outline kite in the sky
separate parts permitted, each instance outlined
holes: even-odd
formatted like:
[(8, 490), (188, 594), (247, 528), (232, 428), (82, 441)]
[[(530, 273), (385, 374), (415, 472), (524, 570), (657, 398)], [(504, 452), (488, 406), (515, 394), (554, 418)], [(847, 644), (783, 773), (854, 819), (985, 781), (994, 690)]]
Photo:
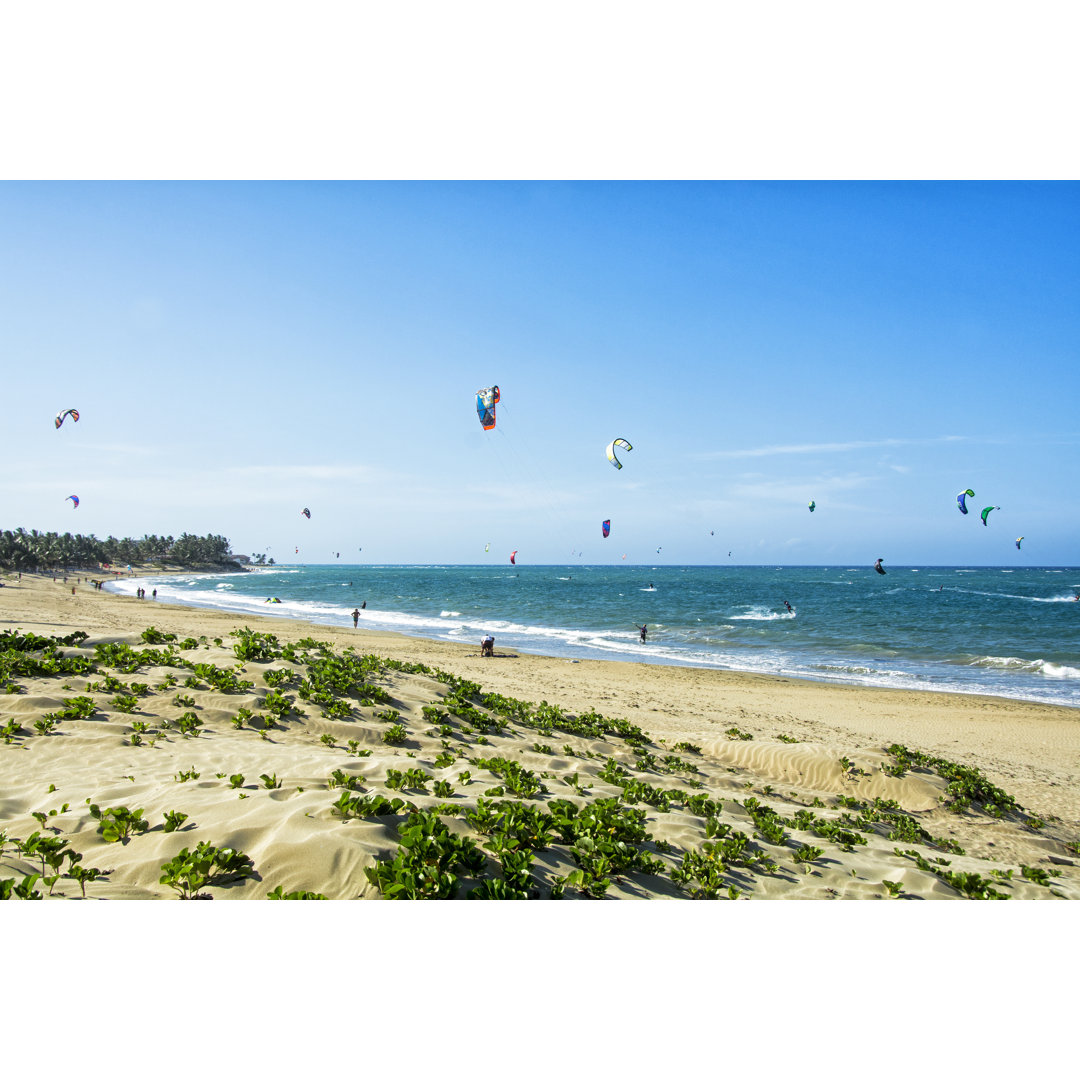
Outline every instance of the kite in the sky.
[(611, 524), (610, 519), (607, 519), (602, 522), (602, 534), (604, 538), (609, 537), (610, 533), (610, 528)]
[(966, 515), (968, 512), (966, 505), (966, 497), (974, 497), (975, 494), (973, 490), (969, 488), (963, 491), (957, 495), (957, 499), (958, 507), (961, 513)]
[(886, 572), (882, 565), (882, 558), (878, 558), (875, 563), (874, 568), (878, 573), (883, 575), (887, 573)]
[(516, 565), (516, 558), (517, 550), (515, 549), (510, 556), (510, 562), (512, 565)]
[(614, 447), (618, 446), (628, 451), (633, 450), (631, 445), (625, 438), (615, 438), (606, 448), (606, 454), (609, 461), (618, 469), (622, 469), (622, 465), (615, 455)]
[(1015, 544), (1018, 551), (1021, 547), (1021, 542), (1025, 537), (1021, 536), (1015, 539)]
[(306, 518), (310, 519), (311, 513), (309, 509), (305, 507), (301, 512)]
[(484, 430), (493, 429), (496, 425), (495, 404), (500, 401), (500, 393), (498, 385), (477, 391), (476, 401), (477, 413)]
[(56, 429), (59, 429), (63, 423), (65, 419), (69, 414), (76, 423), (79, 419), (79, 412), (75, 409), (68, 409), (60, 412), (55, 418), (54, 423)]
[(490, 548), (490, 543), (489, 543), (485, 545), (485, 552), (488, 552)]
[(811, 513), (816, 509), (816, 501), (812, 500), (808, 503), (808, 507)]
[(69, 499), (73, 501), (73, 509), (77, 509), (79, 505), (79, 500), (78, 496), (74, 495), (69, 495), (65, 501)]
[(985, 527), (988, 523), (987, 519), (990, 512), (1001, 507), (996, 506), (987, 506), (981, 512), (981, 516), (982, 522)]

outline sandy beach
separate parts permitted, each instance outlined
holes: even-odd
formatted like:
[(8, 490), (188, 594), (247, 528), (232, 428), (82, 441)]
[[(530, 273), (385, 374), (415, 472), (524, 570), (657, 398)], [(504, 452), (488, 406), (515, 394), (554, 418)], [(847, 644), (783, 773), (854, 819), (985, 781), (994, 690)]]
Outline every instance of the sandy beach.
[[(235, 634), (246, 623), (232, 614), (111, 595), (75, 579), (6, 574), (0, 594), (0, 631), (59, 639), (80, 631), (88, 636), (57, 647), (70, 669), (8, 668), (9, 692), (0, 697), (0, 881), (47, 898), (308, 897), (342, 899), (449, 895), (459, 898), (994, 898), (1080, 898), (1080, 712), (1000, 698), (860, 688), (703, 669), (533, 656), (498, 648), (490, 659), (471, 646), (267, 617), (245, 621), (256, 637)], [(23, 642), (19, 657), (46, 658), (43, 642)]]

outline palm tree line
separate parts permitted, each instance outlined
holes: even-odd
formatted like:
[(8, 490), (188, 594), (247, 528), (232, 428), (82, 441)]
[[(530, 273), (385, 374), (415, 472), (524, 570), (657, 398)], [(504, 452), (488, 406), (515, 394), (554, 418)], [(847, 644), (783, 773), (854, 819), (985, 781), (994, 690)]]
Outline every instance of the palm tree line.
[(209, 534), (203, 537), (185, 533), (179, 538), (146, 535), (140, 540), (110, 536), (103, 541), (92, 535), (19, 530), (0, 530), (0, 568), (22, 571), (49, 571), (70, 568), (89, 568), (107, 564), (111, 566), (134, 564), (165, 563), (186, 568), (209, 566), (224, 568), (239, 568), (231, 555), (229, 539)]

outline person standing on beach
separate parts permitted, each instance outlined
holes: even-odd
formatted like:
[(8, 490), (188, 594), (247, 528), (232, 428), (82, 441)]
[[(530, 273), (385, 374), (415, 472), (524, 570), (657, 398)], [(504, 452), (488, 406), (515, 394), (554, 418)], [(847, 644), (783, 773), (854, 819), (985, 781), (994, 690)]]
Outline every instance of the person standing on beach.
[(360, 613), (358, 608), (354, 608), (352, 615), (354, 624), (354, 628), (357, 628), (359, 615)]
[(637, 626), (640, 634), (640, 643), (645, 645), (647, 636), (647, 625)]

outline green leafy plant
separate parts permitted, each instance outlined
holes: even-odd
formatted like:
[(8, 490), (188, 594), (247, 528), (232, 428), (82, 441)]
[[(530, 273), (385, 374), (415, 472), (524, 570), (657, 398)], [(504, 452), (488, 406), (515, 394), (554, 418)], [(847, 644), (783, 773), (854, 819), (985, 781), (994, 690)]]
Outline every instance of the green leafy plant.
[(177, 722), (178, 729), (185, 738), (192, 737), (198, 737), (203, 723), (200, 717), (192, 711), (188, 711), (181, 715)]
[(401, 723), (394, 723), (383, 732), (382, 738), (383, 742), (389, 745), (399, 745), (404, 743), (408, 737), (408, 731)]
[(182, 770), (177, 773), (174, 778), (178, 782), (186, 782), (190, 780), (198, 780), (201, 774), (193, 768), (186, 770)]
[(237, 850), (227, 847), (218, 848), (203, 840), (192, 852), (185, 848), (176, 856), (161, 866), (160, 883), (167, 885), (179, 894), (180, 899), (194, 899), (200, 897), (203, 889), (230, 881), (254, 876), (254, 867), (251, 859)]
[(356, 790), (360, 783), (359, 778), (349, 775), (339, 768), (333, 771), (327, 781), (328, 788), (332, 790), (336, 788), (344, 788), (348, 790)]
[(478, 874), (484, 863), (484, 857), (471, 839), (454, 834), (436, 814), (426, 811), (416, 811), (402, 824), (399, 834), (399, 848), (393, 859), (377, 861), (374, 866), (365, 868), (367, 879), (388, 899), (450, 899), (456, 895), (459, 881), (453, 870), (462, 870), (470, 874)]
[(824, 853), (822, 848), (809, 845), (802, 845), (793, 852), (792, 858), (798, 864), (808, 864), (820, 858)]
[(188, 819), (189, 815), (179, 811), (169, 811), (164, 814), (163, 832), (168, 833), (179, 830)]
[(263, 782), (264, 788), (272, 790), (275, 789), (280, 788), (282, 781), (277, 778), (276, 773), (272, 774), (265, 774), (260, 774), (260, 778)]
[(102, 810), (95, 804), (90, 804), (90, 815), (99, 821), (98, 831), (106, 842), (120, 842), (125, 844), (132, 835), (146, 832), (150, 823), (144, 819), (142, 809), (131, 810), (123, 805)]
[(287, 893), (283, 893), (283, 886), (279, 885), (274, 889), (266, 894), (267, 899), (272, 900), (328, 900), (327, 896), (321, 893), (311, 891), (297, 890)]
[(68, 873), (80, 886), (82, 897), (85, 898), (86, 894), (86, 885), (95, 881), (100, 877), (105, 875), (107, 872), (100, 869), (91, 867), (83, 867), (76, 864), (69, 865)]

